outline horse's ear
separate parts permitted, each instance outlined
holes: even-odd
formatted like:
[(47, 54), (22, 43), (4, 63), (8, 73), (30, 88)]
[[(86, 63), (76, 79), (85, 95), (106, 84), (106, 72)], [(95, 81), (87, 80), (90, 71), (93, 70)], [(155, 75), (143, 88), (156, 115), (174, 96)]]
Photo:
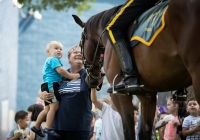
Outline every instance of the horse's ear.
[(85, 23), (81, 21), (81, 20), (78, 16), (74, 15), (72, 15), (76, 23), (82, 27), (82, 28), (85, 27)]

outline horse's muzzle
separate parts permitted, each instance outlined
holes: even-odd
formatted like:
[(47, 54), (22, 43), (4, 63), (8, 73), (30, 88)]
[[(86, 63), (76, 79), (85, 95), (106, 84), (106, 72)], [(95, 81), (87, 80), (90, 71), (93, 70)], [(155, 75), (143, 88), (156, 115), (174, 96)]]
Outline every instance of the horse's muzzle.
[(87, 84), (89, 88), (97, 88), (98, 84), (99, 84), (99, 80), (98, 79), (94, 79), (89, 76), (87, 76), (86, 79), (86, 84)]

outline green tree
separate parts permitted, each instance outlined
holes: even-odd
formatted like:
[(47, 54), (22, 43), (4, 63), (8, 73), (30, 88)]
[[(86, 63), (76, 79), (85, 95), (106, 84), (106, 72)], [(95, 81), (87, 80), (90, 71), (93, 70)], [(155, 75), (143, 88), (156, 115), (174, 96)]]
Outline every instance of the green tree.
[(78, 10), (79, 14), (83, 11), (86, 11), (90, 9), (91, 7), (91, 2), (95, 2), (95, 0), (18, 0), (19, 3), (24, 5), (23, 6), (23, 7), (27, 7), (28, 9), (32, 9), (33, 11), (38, 10), (38, 11), (45, 10), (48, 8), (55, 9), (53, 10), (60, 11), (65, 11), (69, 9), (70, 8), (76, 8)]

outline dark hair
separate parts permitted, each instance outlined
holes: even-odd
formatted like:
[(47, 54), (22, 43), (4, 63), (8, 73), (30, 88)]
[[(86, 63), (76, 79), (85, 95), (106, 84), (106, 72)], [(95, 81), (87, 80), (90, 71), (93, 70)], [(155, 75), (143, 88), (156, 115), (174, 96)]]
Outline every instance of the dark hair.
[(17, 121), (21, 119), (22, 119), (22, 120), (26, 118), (27, 115), (28, 117), (28, 113), (22, 110), (21, 110), (17, 112), (16, 111), (15, 118), (14, 119), (17, 124)]
[[(44, 107), (40, 104), (34, 104), (30, 106), (29, 106), (27, 110), (32, 113), (31, 118), (30, 117), (31, 121), (36, 121), (38, 116), (39, 115), (42, 110), (43, 112)], [(45, 121), (45, 120), (44, 119), (44, 121)]]
[(135, 105), (133, 105), (133, 109), (134, 111), (137, 110), (138, 112), (138, 107)]
[(197, 101), (195, 97), (193, 96), (191, 96), (191, 97), (187, 99), (187, 105), (189, 101)]

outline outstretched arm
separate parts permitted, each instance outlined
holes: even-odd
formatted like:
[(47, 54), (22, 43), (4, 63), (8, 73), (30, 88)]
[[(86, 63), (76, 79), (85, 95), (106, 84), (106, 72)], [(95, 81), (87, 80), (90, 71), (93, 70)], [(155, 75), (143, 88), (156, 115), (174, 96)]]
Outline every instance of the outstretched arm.
[(92, 88), (91, 91), (91, 99), (94, 105), (100, 110), (102, 110), (103, 103), (98, 100), (97, 101), (96, 88)]
[(56, 68), (55, 68), (58, 73), (64, 77), (70, 79), (76, 79), (80, 77), (80, 74), (79, 73), (73, 74), (72, 74), (67, 71), (62, 67), (58, 67)]
[(189, 136), (195, 133), (196, 132), (200, 131), (200, 126), (196, 126), (194, 129), (190, 130), (187, 128), (183, 127), (182, 130), (182, 134), (185, 136)]

